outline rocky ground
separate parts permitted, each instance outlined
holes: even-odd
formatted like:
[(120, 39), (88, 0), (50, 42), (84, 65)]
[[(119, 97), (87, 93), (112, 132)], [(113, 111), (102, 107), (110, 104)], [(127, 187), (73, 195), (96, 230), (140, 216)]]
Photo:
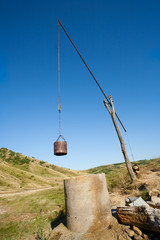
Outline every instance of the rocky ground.
[(49, 240), (159, 240), (160, 238), (159, 234), (154, 233), (146, 230), (139, 229), (139, 228), (135, 226), (131, 227), (126, 225), (119, 224), (115, 218), (113, 217), (111, 224), (105, 229), (101, 229), (98, 231), (90, 233), (83, 234), (79, 233), (74, 233), (70, 231), (62, 224), (58, 225), (52, 232), (50, 237)]
[[(53, 230), (50, 236), (49, 240), (160, 240), (160, 233), (158, 233), (144, 229), (141, 229), (136, 226), (132, 226), (120, 224), (119, 221), (117, 214), (117, 207), (113, 205), (112, 210), (112, 219), (111, 219), (109, 224), (107, 225), (105, 229), (98, 229), (98, 231), (83, 234), (81, 233), (74, 233), (68, 230), (67, 227), (62, 224), (62, 223), (55, 228)], [(157, 201), (159, 201), (160, 203), (160, 193), (158, 190), (154, 189), (151, 191), (149, 191), (148, 195), (149, 195), (151, 199), (153, 204), (158, 204)], [(124, 206), (125, 201), (125, 199), (127, 203), (128, 198), (125, 197), (127, 196), (120, 196), (117, 201), (122, 204), (122, 202)], [(112, 202), (116, 203), (115, 193), (111, 195), (112, 199)], [(134, 202), (128, 203), (132, 206), (133, 205), (135, 200), (132, 201)], [(144, 202), (142, 198), (138, 198), (140, 199)], [(156, 201), (155, 203), (153, 202)]]

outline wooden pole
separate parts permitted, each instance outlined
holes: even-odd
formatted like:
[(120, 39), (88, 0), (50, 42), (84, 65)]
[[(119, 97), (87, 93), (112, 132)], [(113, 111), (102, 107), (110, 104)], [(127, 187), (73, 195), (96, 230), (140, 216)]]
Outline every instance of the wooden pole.
[(136, 176), (133, 171), (132, 166), (127, 153), (125, 145), (120, 129), (116, 120), (114, 104), (113, 103), (112, 97), (110, 94), (109, 97), (111, 104), (111, 110), (106, 100), (104, 100), (104, 104), (106, 107), (111, 116), (112, 120), (118, 136), (120, 143), (122, 152), (125, 160), (129, 175), (130, 175), (132, 181), (136, 179)]

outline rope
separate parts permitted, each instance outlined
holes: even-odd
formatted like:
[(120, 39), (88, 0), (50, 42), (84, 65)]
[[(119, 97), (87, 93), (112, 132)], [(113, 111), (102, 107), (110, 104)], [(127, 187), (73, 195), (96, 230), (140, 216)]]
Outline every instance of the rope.
[(61, 110), (59, 110), (59, 135), (61, 135)]
[(134, 162), (135, 162), (134, 157), (131, 146), (127, 132), (126, 134), (128, 143), (130, 150), (133, 161)]
[(61, 136), (61, 108), (60, 93), (60, 41), (59, 26), (59, 21), (58, 23), (58, 88), (59, 92), (58, 103), (59, 119), (59, 136)]
[(57, 141), (61, 138), (65, 141), (66, 141), (64, 137), (61, 135), (59, 135), (58, 139), (55, 141)]

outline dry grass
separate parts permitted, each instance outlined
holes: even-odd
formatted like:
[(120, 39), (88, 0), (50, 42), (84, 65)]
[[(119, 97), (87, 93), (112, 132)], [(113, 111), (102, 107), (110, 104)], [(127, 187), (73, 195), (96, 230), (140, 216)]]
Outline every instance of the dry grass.
[(0, 192), (5, 191), (19, 191), (31, 189), (39, 189), (37, 188), (56, 186), (62, 185), (64, 176), (65, 177), (79, 175), (78, 171), (74, 171), (67, 169), (65, 169), (43, 161), (40, 161), (34, 158), (30, 158), (26, 156), (19, 153), (15, 153), (12, 151), (5, 148), (1, 148), (0, 151)]
[[(18, 240), (22, 239), (26, 240), (35, 239), (47, 239), (51, 230), (51, 224), (57, 217), (64, 208), (64, 204), (63, 181), (64, 177), (75, 176), (81, 174), (78, 172), (62, 168), (46, 162), (37, 160), (37, 159), (28, 157), (19, 153), (16, 153), (5, 148), (0, 148), (0, 194), (5, 197), (0, 197), (0, 239), (7, 240)], [(43, 191), (35, 192), (31, 194), (29, 190), (43, 189), (41, 188), (47, 188)], [(14, 195), (18, 192), (23, 193), (20, 195)], [(12, 195), (9, 194), (4, 196), (4, 193), (12, 193)], [(53, 189), (47, 190), (48, 187), (53, 187)]]
[[(105, 173), (109, 191), (113, 197), (114, 201), (113, 205), (122, 203), (127, 196), (140, 196), (147, 200), (148, 196), (148, 192), (154, 188), (158, 189), (160, 192), (160, 158), (156, 158), (158, 159), (144, 160), (138, 161), (136, 162), (138, 165), (140, 169), (140, 174), (136, 180), (137, 181), (131, 182), (131, 181), (127, 171), (125, 163), (121, 163), (117, 164), (102, 166), (88, 170), (89, 173), (100, 173), (104, 172)], [(117, 203), (116, 201), (117, 198)]]
[(20, 239), (36, 239), (33, 237), (37, 234), (45, 239), (49, 234), (51, 230), (51, 224), (57, 216), (62, 209), (64, 209), (64, 196), (63, 189), (58, 189), (48, 190), (36, 193), (31, 195), (25, 196), (15, 196), (8, 198), (0, 198), (0, 207), (1, 205), (0, 212), (0, 234), (1, 238), (6, 240), (15, 239), (19, 240)]
[(47, 240), (50, 234), (52, 224), (64, 220), (64, 215), (62, 211), (64, 210), (64, 204), (63, 181), (64, 177), (72, 176), (89, 173), (94, 174), (105, 172), (107, 181), (110, 194), (111, 204), (116, 205), (124, 202), (124, 199), (128, 196), (141, 196), (146, 199), (148, 191), (154, 188), (160, 190), (160, 159), (146, 160), (139, 161), (137, 162), (140, 168), (140, 176), (133, 184), (130, 180), (130, 178), (127, 172), (125, 163), (121, 163), (112, 165), (102, 166), (85, 171), (79, 172), (61, 168), (51, 164), (13, 152), (7, 149), (3, 148), (0, 151), (0, 193), (19, 192), (31, 189), (38, 189), (40, 188), (55, 187), (50, 190), (41, 191), (26, 195), (9, 195), (5, 197), (0, 197), (0, 239), (5, 240), (32, 240), (39, 236), (39, 239), (43, 240)]

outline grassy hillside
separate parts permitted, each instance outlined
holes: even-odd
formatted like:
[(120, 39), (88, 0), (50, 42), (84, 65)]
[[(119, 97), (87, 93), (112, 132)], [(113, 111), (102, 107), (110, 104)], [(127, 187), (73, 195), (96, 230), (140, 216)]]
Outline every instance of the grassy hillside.
[(73, 176), (78, 174), (78, 172), (67, 169), (62, 168), (46, 162), (38, 160), (34, 158), (28, 157), (19, 153), (16, 153), (6, 148), (0, 148), (0, 192), (5, 191), (19, 191), (33, 189), (48, 187), (61, 185), (64, 177)]
[(145, 160), (141, 160), (136, 162), (138, 165), (140, 169), (140, 174), (137, 179), (134, 183), (131, 183), (131, 182), (125, 163), (120, 163), (109, 165), (100, 166), (98, 167), (87, 170), (88, 173), (92, 174), (105, 173), (109, 191), (112, 192), (116, 191), (117, 189), (123, 194), (125, 194), (132, 193), (134, 189), (138, 191), (133, 193), (135, 194), (144, 197), (145, 193), (147, 194), (147, 192), (153, 188), (156, 188), (160, 190), (160, 158), (156, 158), (156, 159)]
[[(111, 205), (116, 205), (123, 202), (127, 195), (141, 196), (145, 199), (149, 190), (153, 188), (160, 190), (160, 158), (157, 159), (137, 161), (140, 168), (140, 177), (132, 184), (127, 172), (125, 163), (121, 163), (110, 165), (101, 166), (80, 172), (62, 168), (34, 158), (28, 157), (19, 153), (14, 152), (5, 148), (1, 148), (0, 151), (0, 239), (5, 240), (31, 240), (36, 239), (47, 240), (52, 228), (64, 220), (64, 202), (63, 181), (64, 177), (73, 176), (89, 173), (92, 174), (105, 173), (110, 194)], [(39, 189), (46, 189), (42, 191), (36, 191)], [(20, 195), (14, 195), (16, 191)]]
[[(45, 240), (49, 236), (51, 229), (51, 225), (55, 225), (57, 220), (55, 220), (60, 213), (63, 217), (64, 203), (63, 180), (66, 177), (79, 175), (79, 172), (59, 167), (49, 163), (14, 152), (5, 148), (1, 148), (0, 151), (0, 239), (5, 240), (21, 240), (40, 239)], [(36, 191), (39, 189), (46, 189), (42, 191)], [(19, 193), (19, 195), (15, 195), (15, 191)]]

